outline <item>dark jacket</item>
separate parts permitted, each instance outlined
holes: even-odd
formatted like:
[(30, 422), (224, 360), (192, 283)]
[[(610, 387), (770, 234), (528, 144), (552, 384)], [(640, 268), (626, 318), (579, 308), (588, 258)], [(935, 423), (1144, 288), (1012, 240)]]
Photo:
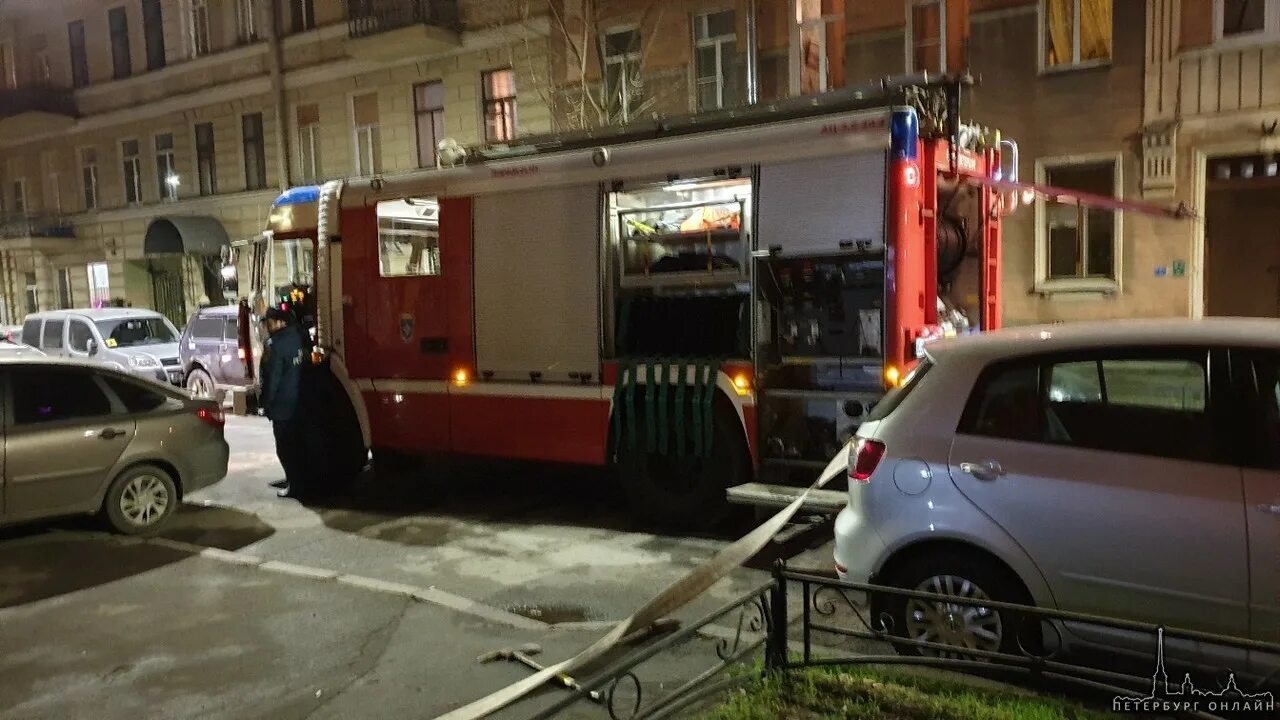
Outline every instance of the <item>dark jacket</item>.
[(268, 340), (269, 348), (265, 353), (265, 368), (262, 374), (262, 405), (267, 416), (274, 422), (288, 422), (297, 418), (304, 362), (308, 362), (308, 344), (304, 340), (303, 331), (296, 325), (290, 324), (274, 332)]

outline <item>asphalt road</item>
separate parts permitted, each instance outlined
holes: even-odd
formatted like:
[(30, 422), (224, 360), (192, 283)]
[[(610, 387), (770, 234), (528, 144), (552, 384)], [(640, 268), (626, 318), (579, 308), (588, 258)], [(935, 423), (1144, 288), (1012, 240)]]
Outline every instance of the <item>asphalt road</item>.
[[(430, 718), (525, 676), (526, 671), (511, 663), (476, 664), (484, 651), (529, 642), (540, 643), (545, 661), (558, 661), (583, 648), (652, 595), (724, 546), (751, 523), (733, 522), (697, 536), (656, 534), (631, 525), (606, 480), (598, 473), (543, 467), (478, 465), (431, 466), (390, 477), (366, 477), (342, 497), (315, 506), (276, 498), (267, 483), (281, 476), (264, 420), (231, 417), (226, 431), (233, 451), (229, 478), (190, 497), (162, 538), (144, 542), (102, 534), (91, 521), (78, 519), (0, 531), (0, 718), (387, 718)], [(715, 660), (714, 637), (690, 641), (641, 668), (640, 679), (650, 695), (692, 676)], [(763, 570), (743, 568), (679, 615), (693, 619), (766, 579)], [(757, 568), (822, 541), (821, 529), (756, 561)], [(521, 718), (563, 695), (550, 689), (501, 715)], [(829, 551), (818, 547), (797, 562), (821, 569), (829, 563)], [(584, 703), (570, 716), (605, 717), (605, 713)]]

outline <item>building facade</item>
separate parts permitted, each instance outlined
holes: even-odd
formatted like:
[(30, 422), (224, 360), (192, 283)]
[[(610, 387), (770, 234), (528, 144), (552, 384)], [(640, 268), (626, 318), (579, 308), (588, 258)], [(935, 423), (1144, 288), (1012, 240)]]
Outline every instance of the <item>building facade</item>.
[(28, 4), (0, 3), (0, 200), (7, 223), (0, 226), (0, 320), (12, 321), (31, 309), (124, 299), (179, 317), (218, 291), (212, 259), (221, 244), (260, 233), (271, 199), (284, 187), (335, 177), (395, 172), (434, 164), (435, 143), (446, 136), (468, 145), (666, 115), (713, 110), (847, 88), (898, 74), (968, 70), (980, 80), (965, 108), (967, 118), (998, 129), (1019, 144), (1019, 178), (1088, 192), (1190, 207), (1200, 218), (1183, 221), (1030, 202), (1005, 221), (1005, 316), (1008, 323), (1136, 316), (1226, 314), (1280, 315), (1280, 243), (1273, 242), (1280, 87), (1280, 0), (460, 0), (63, 0), (37, 12)]
[[(263, 231), (270, 203), (284, 187), (337, 177), (390, 173), (433, 164), (438, 141), (449, 136), (466, 145), (549, 129), (549, 115), (523, 73), (545, 44), (545, 19), (522, 17), (516, 33), (481, 2), (357, 0), (63, 0), (52, 3), (0, 3), (0, 322), (18, 323), (28, 311), (118, 302), (159, 309), (180, 325), (200, 302), (222, 303), (221, 251), (231, 241), (250, 238)], [(514, 68), (512, 46), (518, 40), (524, 62)]]

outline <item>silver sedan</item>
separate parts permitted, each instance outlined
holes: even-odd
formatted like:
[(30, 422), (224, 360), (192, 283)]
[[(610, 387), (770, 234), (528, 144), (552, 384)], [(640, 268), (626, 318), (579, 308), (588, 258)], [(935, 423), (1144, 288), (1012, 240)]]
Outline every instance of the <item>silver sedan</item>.
[(223, 434), (224, 417), (221, 408), (212, 402), (190, 398), (179, 390), (97, 366), (64, 361), (0, 356), (0, 396), (3, 400), (5, 470), (0, 478), (0, 526), (73, 514), (98, 514), (111, 529), (130, 535), (154, 534), (172, 514), (185, 494), (220, 481), (227, 472), (229, 450)]

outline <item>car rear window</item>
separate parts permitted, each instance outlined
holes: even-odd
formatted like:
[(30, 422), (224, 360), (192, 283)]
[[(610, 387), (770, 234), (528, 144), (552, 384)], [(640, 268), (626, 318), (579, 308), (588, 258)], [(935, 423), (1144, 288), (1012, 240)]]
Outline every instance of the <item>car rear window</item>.
[(908, 374), (902, 383), (897, 387), (890, 390), (872, 409), (866, 418), (867, 422), (882, 420), (894, 411), (901, 403), (919, 384), (922, 379), (932, 366), (931, 360), (926, 357), (919, 362)]
[(164, 404), (167, 399), (165, 395), (153, 389), (144, 386), (140, 383), (104, 374), (103, 379), (111, 390), (121, 401), (129, 413), (146, 412), (158, 408)]

